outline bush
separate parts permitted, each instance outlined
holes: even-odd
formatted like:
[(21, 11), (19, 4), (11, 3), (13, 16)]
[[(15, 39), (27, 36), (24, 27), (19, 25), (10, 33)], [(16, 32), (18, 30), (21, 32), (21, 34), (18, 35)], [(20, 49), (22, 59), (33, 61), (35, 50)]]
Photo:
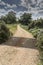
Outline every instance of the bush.
[(6, 39), (7, 41), (10, 36), (10, 32), (8, 28), (6, 27), (5, 23), (1, 21), (0, 24), (0, 43), (2, 43), (6, 41)]
[(39, 19), (35, 20), (31, 21), (32, 22), (28, 25), (28, 29), (32, 29), (37, 27), (38, 28), (43, 28), (43, 19)]
[(28, 25), (28, 29), (34, 28), (35, 26), (35, 25), (34, 21), (30, 21), (32, 22)]
[(29, 30), (33, 35), (36, 39), (39, 31), (41, 31), (37, 28), (34, 28)]
[(42, 65), (43, 65), (43, 31), (40, 31), (37, 37), (38, 43), (37, 44), (39, 51), (40, 55), (39, 55), (41, 62)]
[(43, 43), (43, 31), (40, 31), (37, 37), (38, 43), (38, 45), (39, 49), (42, 49)]

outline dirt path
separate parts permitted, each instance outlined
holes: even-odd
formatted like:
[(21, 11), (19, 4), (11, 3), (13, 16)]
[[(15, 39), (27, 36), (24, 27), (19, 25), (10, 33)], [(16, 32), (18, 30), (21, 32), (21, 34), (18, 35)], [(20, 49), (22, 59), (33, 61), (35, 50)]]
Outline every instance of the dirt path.
[(38, 51), (35, 47), (35, 45), (36, 41), (32, 35), (32, 34), (29, 33), (23, 29), (18, 25), (18, 27), (16, 28), (18, 28), (14, 36), (7, 42), (1, 45), (0, 46), (0, 65), (37, 65), (38, 57), (37, 57), (39, 53), (38, 52)]

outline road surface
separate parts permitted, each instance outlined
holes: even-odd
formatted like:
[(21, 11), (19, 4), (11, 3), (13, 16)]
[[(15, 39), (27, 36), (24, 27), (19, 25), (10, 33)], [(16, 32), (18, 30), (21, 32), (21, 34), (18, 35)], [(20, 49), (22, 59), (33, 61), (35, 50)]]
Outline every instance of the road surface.
[(7, 42), (2, 44), (1, 46), (0, 44), (0, 65), (37, 65), (38, 61), (38, 56), (39, 52), (38, 51), (35, 47), (36, 41), (31, 33), (28, 32), (23, 29), (18, 25), (17, 27), (17, 31), (16, 32), (11, 39), (7, 41)]

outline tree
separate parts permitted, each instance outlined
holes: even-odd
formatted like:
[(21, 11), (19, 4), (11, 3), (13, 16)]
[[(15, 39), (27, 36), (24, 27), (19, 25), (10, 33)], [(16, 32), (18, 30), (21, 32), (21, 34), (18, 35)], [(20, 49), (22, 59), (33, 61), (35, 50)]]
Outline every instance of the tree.
[(5, 22), (6, 24), (7, 22), (7, 16), (1, 16), (1, 20)]
[(34, 27), (43, 28), (43, 19), (41, 17), (40, 19), (34, 20)]
[(24, 13), (20, 18), (20, 22), (21, 24), (28, 25), (31, 21), (32, 17), (31, 19), (31, 14), (29, 13)]
[(43, 28), (43, 19), (41, 18), (36, 20), (30, 21), (32, 22), (28, 25), (28, 29), (35, 28)]
[(2, 20), (6, 23), (8, 24), (12, 24), (16, 23), (16, 17), (14, 12), (12, 11), (10, 12), (5, 16), (2, 16), (1, 19)]
[(11, 11), (11, 12), (8, 13), (7, 18), (8, 23), (13, 24), (11, 23), (16, 23), (16, 18), (15, 13)]

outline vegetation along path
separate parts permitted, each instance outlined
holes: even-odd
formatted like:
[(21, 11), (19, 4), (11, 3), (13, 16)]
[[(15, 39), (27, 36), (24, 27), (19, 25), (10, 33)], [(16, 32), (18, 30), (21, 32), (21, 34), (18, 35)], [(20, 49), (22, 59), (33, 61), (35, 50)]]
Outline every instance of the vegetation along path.
[(11, 39), (7, 41), (7, 42), (2, 44), (1, 46), (0, 44), (0, 65), (37, 65), (38, 59), (38, 57), (37, 57), (39, 53), (37, 49), (35, 47), (36, 40), (34, 38), (31, 33), (29, 33), (23, 29), (18, 25), (17, 27), (17, 31), (16, 32)]

